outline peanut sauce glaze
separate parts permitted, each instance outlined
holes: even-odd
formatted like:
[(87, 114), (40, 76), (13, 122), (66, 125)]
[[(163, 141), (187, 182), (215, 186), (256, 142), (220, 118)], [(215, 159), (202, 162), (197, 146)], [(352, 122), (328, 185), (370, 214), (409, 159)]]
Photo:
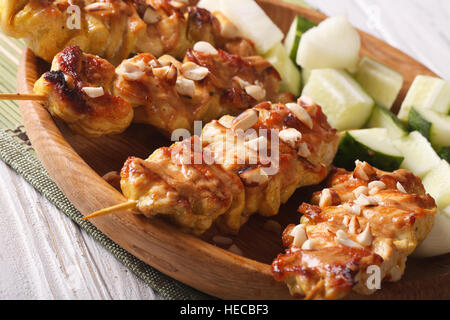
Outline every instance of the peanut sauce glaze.
[[(71, 109), (80, 114), (97, 114), (101, 109), (103, 114), (109, 114), (113, 110), (117, 111), (116, 106), (124, 105), (128, 104), (122, 98), (109, 94), (108, 88), (111, 84), (114, 77), (115, 71), (113, 66), (103, 59), (92, 55), (84, 54), (78, 46), (71, 46), (64, 49), (57, 57), (55, 63), (59, 66), (59, 70), (50, 71), (44, 74), (44, 79), (54, 86), (57, 95), (59, 95), (62, 101), (71, 107)], [(96, 87), (101, 86), (105, 86), (104, 95), (97, 98), (90, 98), (81, 90), (85, 87), (91, 86)], [(95, 103), (104, 107), (102, 108), (94, 108), (86, 101), (95, 99)]]
[[(224, 162), (208, 164), (205, 160), (199, 164), (194, 164), (194, 156), (204, 157), (206, 149), (212, 152), (213, 160), (221, 149), (216, 144), (228, 138), (237, 138), (236, 133), (223, 124), (224, 119), (212, 121), (204, 127), (201, 142), (197, 136), (175, 144), (168, 148), (160, 148), (145, 161), (140, 159), (130, 158), (122, 169), (122, 189), (127, 197), (140, 202), (139, 210), (146, 215), (167, 214), (168, 202), (168, 194), (175, 190), (177, 195), (174, 199), (183, 199), (191, 204), (173, 217), (180, 226), (186, 227), (192, 232), (200, 234), (210, 227), (213, 222), (217, 222), (219, 227), (227, 232), (236, 233), (255, 211), (268, 216), (277, 214), (280, 204), (286, 201), (299, 186), (318, 183), (326, 177), (332, 156), (336, 152), (338, 139), (336, 130), (330, 127), (319, 106), (304, 107), (312, 119), (313, 125), (311, 130), (299, 120), (295, 119), (289, 109), (283, 104), (271, 104), (266, 102), (260, 104), (252, 109), (258, 114), (258, 120), (251, 128), (258, 133), (260, 128), (268, 130), (268, 154), (271, 154), (270, 129), (282, 130), (290, 128), (301, 130), (305, 141), (315, 141), (317, 145), (308, 145), (311, 155), (307, 157), (300, 157), (294, 147), (284, 142), (280, 143), (280, 159), (278, 171), (264, 180), (257, 179), (247, 181), (246, 177), (258, 168), (271, 166), (258, 160), (257, 163), (250, 163), (246, 157), (244, 163), (236, 163), (239, 148), (226, 151)], [(159, 198), (164, 200), (162, 207), (155, 208), (156, 192), (160, 194)], [(198, 154), (193, 148), (195, 140), (200, 143), (202, 154)], [(322, 159), (320, 154), (331, 154), (330, 159)], [(205, 217), (209, 218), (208, 224), (198, 222)], [(186, 149), (192, 151), (186, 160), (185, 153)], [(159, 192), (164, 185), (168, 187), (167, 191)], [(210, 216), (210, 212), (221, 212), (216, 216)], [(279, 199), (275, 201), (266, 199)], [(216, 207), (216, 211), (210, 209)]]
[[(265, 98), (269, 100), (291, 100), (293, 95), (286, 93), (278, 94), (280, 78), (278, 73), (263, 57), (252, 57), (242, 58), (219, 49), (217, 54), (205, 53), (189, 49), (184, 62), (197, 62), (199, 67), (205, 67), (209, 71), (205, 78), (193, 82), (194, 90), (190, 96), (179, 92), (177, 80), (184, 79), (182, 69), (183, 64), (172, 57), (166, 56), (157, 60), (152, 54), (141, 54), (125, 61), (116, 69), (130, 70), (141, 76), (130, 78), (115, 70), (114, 66), (104, 59), (94, 55), (86, 54), (77, 46), (70, 46), (58, 54), (53, 61), (52, 70), (44, 74), (35, 87), (35, 93), (49, 96), (48, 107), (52, 114), (71, 124), (77, 122), (75, 131), (90, 136), (97, 136), (124, 131), (128, 126), (133, 118), (135, 122), (150, 124), (169, 136), (174, 130), (182, 128), (192, 130), (194, 120), (208, 121), (226, 114), (236, 114), (258, 103), (238, 83), (237, 79), (261, 86), (266, 94)], [(87, 94), (86, 87), (102, 90), (104, 94), (98, 97), (92, 97)], [(162, 76), (154, 70), (169, 67), (170, 71)], [(230, 102), (228, 98), (230, 88), (235, 94)], [(79, 121), (86, 116), (83, 122)]]
[[(133, 54), (145, 52), (159, 56), (169, 54), (181, 59), (188, 48), (198, 41), (207, 41), (216, 46), (235, 53), (253, 55), (255, 51), (252, 42), (237, 35), (222, 36), (221, 23), (217, 17), (205, 9), (196, 7), (197, 1), (181, 1), (159, 0), (108, 0), (97, 2), (90, 0), (67, 0), (49, 1), (35, 0), (23, 1), (5, 0), (5, 13), (1, 18), (0, 24), (4, 32), (10, 36), (26, 39), (28, 45), (37, 55), (50, 62), (55, 55), (69, 45), (79, 45), (84, 51), (104, 57), (116, 65)], [(80, 30), (73, 30), (67, 27), (67, 21), (71, 21), (71, 14), (66, 9), (71, 5), (78, 5), (81, 9), (81, 19)], [(155, 18), (149, 21), (145, 19), (146, 10), (150, 10)], [(52, 25), (47, 24), (51, 18)]]
[[(352, 289), (363, 294), (370, 294), (375, 291), (366, 287), (367, 267), (374, 265), (380, 267), (382, 279), (386, 281), (398, 281), (404, 271), (407, 258), (432, 229), (436, 207), (434, 199), (426, 193), (420, 179), (407, 170), (398, 170), (392, 173), (382, 171), (372, 167), (367, 163), (357, 162), (354, 172), (349, 172), (343, 169), (334, 169), (327, 181), (329, 188), (314, 194), (310, 204), (303, 203), (298, 210), (301, 215), (301, 226), (290, 225), (285, 230), (282, 238), (284, 246), (288, 248), (285, 253), (278, 256), (272, 264), (272, 271), (276, 280), (286, 282), (292, 294), (320, 299), (342, 298)], [(306, 240), (316, 243), (311, 247), (296, 246), (294, 228), (304, 228)], [(358, 189), (370, 198), (371, 203), (361, 203), (361, 198), (353, 192)], [(371, 190), (369, 185), (372, 181), (381, 187)], [(358, 212), (349, 211), (354, 205), (358, 205)], [(362, 232), (367, 230), (370, 234), (361, 239)], [(399, 190), (398, 184), (402, 185), (406, 192)], [(345, 242), (342, 237), (342, 230), (346, 234)], [(338, 233), (343, 241), (338, 241)], [(328, 199), (323, 202), (326, 194)]]

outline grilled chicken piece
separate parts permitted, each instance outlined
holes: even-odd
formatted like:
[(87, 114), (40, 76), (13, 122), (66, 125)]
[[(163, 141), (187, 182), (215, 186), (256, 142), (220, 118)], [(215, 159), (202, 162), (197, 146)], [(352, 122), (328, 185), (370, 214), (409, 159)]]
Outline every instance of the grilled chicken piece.
[(435, 201), (425, 191), (420, 179), (406, 170), (400, 170), (390, 173), (379, 170), (366, 163), (357, 161), (354, 172), (348, 172), (342, 169), (336, 169), (329, 179), (329, 188), (315, 194), (311, 204), (302, 204), (298, 211), (302, 213), (301, 224), (288, 226), (283, 235), (283, 243), (288, 249), (285, 254), (279, 255), (272, 265), (273, 274), (278, 281), (285, 281), (292, 295), (318, 299), (341, 299), (352, 290), (360, 294), (370, 295), (377, 289), (367, 283), (373, 272), (369, 267), (378, 266), (381, 280), (393, 282), (400, 280), (404, 272), (407, 258), (426, 237), (433, 227), (436, 210)]
[(140, 200), (137, 208), (139, 212), (149, 217), (160, 215), (168, 216), (171, 220), (186, 231), (196, 234), (200, 234), (209, 229), (217, 217), (226, 213), (240, 212), (245, 200), (242, 182), (235, 174), (226, 171), (220, 165), (214, 164), (208, 165), (195, 163), (188, 160), (194, 159), (198, 153), (194, 149), (196, 140), (195, 137), (186, 141), (177, 143), (169, 148), (161, 148), (157, 150), (146, 160), (135, 158), (129, 158), (121, 172), (121, 188), (126, 198)]
[(264, 99), (280, 101), (291, 101), (294, 97), (288, 93), (278, 94), (279, 74), (266, 60), (258, 56), (242, 58), (214, 48), (209, 43), (199, 42), (194, 46), (197, 50), (189, 49), (183, 64), (173, 57), (166, 55), (158, 59), (150, 54), (141, 54), (125, 61), (115, 70), (112, 64), (102, 58), (85, 53), (77, 46), (68, 47), (56, 56), (53, 62), (51, 71), (44, 74), (35, 85), (35, 93), (44, 95), (48, 97), (47, 107), (52, 114), (68, 123), (76, 132), (89, 137), (94, 137), (122, 132), (130, 125), (131, 121), (153, 125), (169, 137), (175, 129), (192, 129), (195, 120), (208, 122), (225, 114), (237, 114)]
[[(249, 111), (236, 118), (226, 116), (205, 126), (202, 135), (203, 142), (208, 145), (213, 154), (221, 154), (223, 150), (227, 150), (223, 157), (219, 157), (219, 161), (226, 170), (237, 173), (244, 183), (246, 197), (245, 206), (240, 216), (225, 215), (219, 218), (218, 223), (222, 230), (234, 233), (256, 212), (267, 217), (277, 215), (281, 204), (286, 202), (298, 188), (320, 183), (327, 176), (329, 167), (333, 160), (337, 150), (338, 136), (335, 130), (330, 127), (320, 107), (306, 99), (299, 99), (299, 103), (278, 104), (262, 103), (254, 108), (259, 117), (258, 122), (251, 127), (254, 131), (246, 132), (246, 139), (238, 139), (236, 144), (231, 144), (232, 148), (226, 148), (230, 138), (230, 128), (241, 127), (240, 123), (248, 117)], [(271, 131), (267, 140), (267, 150), (262, 149), (260, 143), (266, 144), (266, 139), (258, 137), (267, 130), (277, 130), (280, 141), (279, 145), (272, 146)], [(278, 169), (277, 173), (266, 178), (259, 168), (269, 166)], [(267, 158), (276, 159), (277, 163), (269, 163)], [(257, 156), (257, 163), (253, 166), (254, 158)], [(299, 116), (298, 110), (306, 111)], [(253, 138), (253, 143), (245, 141)], [(254, 154), (254, 150), (259, 151), (258, 155)]]
[(55, 57), (50, 71), (46, 73), (35, 83), (34, 92), (48, 97), (46, 106), (52, 115), (61, 119), (67, 123), (72, 130), (87, 137), (96, 137), (107, 134), (113, 134), (122, 132), (131, 124), (133, 117), (133, 110), (129, 102), (117, 96), (111, 95), (115, 74), (115, 68), (106, 60), (93, 55), (83, 53), (79, 47), (72, 46), (67, 48)]
[[(135, 44), (139, 33), (144, 32), (146, 25), (139, 17), (130, 1), (109, 0), (102, 2), (91, 0), (77, 0), (73, 1), (63, 0), (44, 1), (40, 0), (17, 1), (13, 0), (0, 0), (0, 6), (2, 13), (1, 20), (2, 30), (8, 35), (18, 38), (24, 38), (34, 53), (50, 63), (54, 56), (64, 48), (71, 45), (78, 45), (85, 51), (93, 54), (103, 56), (113, 63), (118, 63), (129, 55)], [(76, 5), (81, 9), (80, 30), (75, 26), (69, 28), (69, 24), (77, 22), (74, 18), (75, 11), (70, 11), (71, 4)]]
[(157, 60), (151, 54), (141, 54), (123, 62), (117, 69), (118, 78), (114, 86), (115, 94), (130, 102), (135, 109), (135, 122), (150, 124), (156, 127), (168, 136), (175, 130), (182, 128), (192, 131), (195, 120), (200, 120), (206, 123), (227, 114), (237, 114), (263, 100), (282, 101), (292, 101), (292, 94), (278, 94), (280, 78), (276, 70), (264, 59), (258, 56), (250, 57), (242, 57), (230, 54), (222, 50), (217, 50), (208, 43), (200, 42), (194, 46), (195, 50), (189, 49), (183, 63), (179, 62), (170, 56), (163, 56)]
[[(7, 35), (18, 38), (24, 38), (29, 46), (37, 56), (51, 62), (54, 56), (64, 48), (71, 45), (78, 45), (86, 52), (104, 57), (113, 64), (117, 65), (133, 53), (147, 52), (159, 57), (163, 54), (170, 54), (181, 60), (187, 49), (197, 42), (203, 40), (208, 41), (212, 44), (241, 54), (246, 52), (253, 56), (255, 52), (252, 43), (229, 32), (221, 32), (231, 28), (222, 27), (220, 20), (206, 10), (193, 6), (197, 1), (141, 0), (105, 0), (101, 2), (93, 0), (0, 0), (0, 26)], [(70, 25), (77, 22), (74, 9), (71, 5), (76, 5), (80, 10), (81, 16), (79, 28)]]
[[(337, 150), (338, 138), (337, 132), (328, 125), (326, 118), (320, 107), (313, 104), (272, 104), (265, 102), (245, 112), (237, 118), (226, 116), (205, 126), (201, 139), (195, 138), (174, 144), (171, 148), (160, 148), (146, 160), (130, 158), (122, 169), (121, 189), (126, 198), (137, 201), (137, 212), (149, 217), (159, 215), (168, 216), (184, 229), (195, 234), (201, 234), (210, 228), (214, 221), (225, 232), (236, 233), (252, 214), (257, 212), (266, 216), (276, 215), (281, 204), (287, 201), (296, 189), (302, 186), (320, 183), (327, 175), (328, 169)], [(270, 130), (266, 138), (263, 130)]]

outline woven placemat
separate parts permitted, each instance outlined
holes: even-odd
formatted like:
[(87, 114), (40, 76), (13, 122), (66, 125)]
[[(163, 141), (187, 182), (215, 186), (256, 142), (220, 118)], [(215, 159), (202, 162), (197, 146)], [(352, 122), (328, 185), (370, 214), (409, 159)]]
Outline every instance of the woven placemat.
[(0, 158), (19, 174), (38, 191), (59, 209), (99, 242), (120, 261), (165, 299), (175, 299), (179, 300), (186, 299), (209, 299), (212, 298), (175, 280), (161, 273), (143, 262), (119, 246), (105, 235), (89, 222), (82, 220), (82, 215), (70, 202), (51, 179), (46, 171), (40, 162), (33, 153), (29, 151), (26, 145), (21, 143), (10, 134), (4, 130), (0, 130)]
[[(29, 143), (28, 139), (24, 130), (17, 102), (13, 101), (0, 101), (0, 159), (25, 178), (31, 185), (65, 214), (101, 244), (120, 261), (154, 290), (164, 299), (173, 300), (196, 300), (213, 298), (181, 283), (165, 275), (138, 259), (111, 240), (88, 221), (82, 220), (82, 215), (70, 202), (51, 179), (47, 172), (38, 159)], [(16, 91), (16, 76), (21, 54), (25, 46), (22, 41), (10, 38), (0, 32), (0, 92), (10, 93)], [(289, 2), (306, 5), (303, 0), (285, 0)]]

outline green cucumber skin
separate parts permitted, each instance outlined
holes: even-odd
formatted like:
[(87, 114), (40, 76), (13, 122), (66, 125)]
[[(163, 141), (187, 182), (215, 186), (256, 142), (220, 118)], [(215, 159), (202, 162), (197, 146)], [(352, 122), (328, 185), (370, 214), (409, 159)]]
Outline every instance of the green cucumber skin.
[(411, 131), (417, 131), (421, 133), (425, 138), (430, 141), (431, 131), (431, 123), (424, 119), (418, 111), (413, 107), (412, 107), (409, 114), (408, 119), (408, 124)]
[(365, 161), (379, 169), (382, 170), (391, 172), (399, 169), (404, 159), (403, 157), (396, 157), (384, 154), (368, 149), (368, 147), (362, 145), (357, 141), (356, 141), (347, 131), (340, 141), (338, 151), (334, 161), (334, 165), (350, 171), (354, 169), (356, 160)]
[(299, 46), (302, 35), (310, 29), (317, 26), (317, 24), (307, 19), (300, 16), (296, 16), (297, 22), (297, 27), (296, 36), (292, 49), (290, 53), (290, 59), (297, 65), (296, 59)]
[[(393, 125), (400, 131), (404, 133), (404, 136), (408, 134), (409, 132), (408, 128), (400, 121), (394, 113), (378, 105), (375, 105), (375, 106), (370, 117), (364, 127), (365, 128), (375, 128), (380, 127), (373, 124), (374, 117), (377, 111), (385, 115), (391, 120), (392, 120)], [(387, 126), (383, 126), (381, 127), (387, 128)]]
[[(389, 110), (385, 109), (382, 109), (382, 113), (383, 112), (388, 115), (393, 121), (396, 126), (401, 130), (405, 132), (406, 135), (408, 133), (408, 129), (397, 117), (394, 113)], [(381, 106), (380, 108), (382, 108)]]
[[(409, 114), (408, 121), (409, 126), (412, 131), (418, 131), (429, 141), (431, 141), (431, 130), (432, 124), (428, 121), (413, 107), (412, 107)], [(450, 163), (450, 146), (438, 148), (435, 144), (433, 147), (441, 158), (445, 160)]]
[(450, 163), (450, 147), (445, 147), (441, 148), (438, 152), (438, 155), (443, 159)]

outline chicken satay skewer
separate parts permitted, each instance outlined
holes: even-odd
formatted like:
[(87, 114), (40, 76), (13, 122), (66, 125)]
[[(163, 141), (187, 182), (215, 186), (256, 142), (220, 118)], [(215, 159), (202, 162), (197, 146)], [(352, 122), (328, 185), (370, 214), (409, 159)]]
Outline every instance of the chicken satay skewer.
[[(93, 213), (84, 219), (89, 219), (122, 212), (124, 208), (135, 209), (135, 213), (151, 217), (159, 215), (166, 216), (182, 228), (195, 234), (203, 234), (214, 222), (225, 232), (236, 233), (252, 214), (257, 212), (265, 217), (277, 215), (280, 206), (288, 200), (298, 187), (320, 183), (327, 176), (328, 170), (336, 151), (339, 139), (336, 131), (330, 127), (320, 107), (314, 104), (311, 99), (301, 98), (298, 103), (274, 104), (266, 102), (246, 111), (238, 117), (226, 116), (208, 123), (203, 129), (201, 137), (195, 136), (166, 148), (157, 149), (147, 160), (129, 157), (121, 172), (121, 188), (125, 197), (134, 202), (128, 202)], [(263, 164), (269, 156), (269, 161), (280, 162), (273, 167), (278, 169), (271, 173), (267, 163)], [(255, 132), (245, 138), (239, 132), (243, 130), (250, 134), (247, 130)], [(270, 131), (268, 139), (260, 130)], [(198, 155), (203, 160), (196, 165), (195, 159)], [(266, 147), (261, 146), (261, 141), (266, 141)], [(197, 142), (201, 151), (195, 148)], [(252, 157), (258, 161), (251, 162)]]
[(285, 254), (280, 254), (272, 264), (272, 273), (277, 281), (285, 281), (292, 295), (316, 299), (335, 299), (342, 298), (352, 290), (360, 294), (373, 294), (377, 289), (367, 283), (372, 273), (368, 270), (378, 267), (380, 281), (399, 281), (404, 272), (407, 258), (424, 239), (433, 227), (436, 211), (436, 204), (433, 198), (427, 194), (420, 179), (408, 171), (401, 169), (391, 173), (379, 170), (364, 162), (356, 161), (356, 167), (352, 173), (342, 169), (336, 169), (329, 178), (328, 188), (314, 194), (310, 205), (303, 202), (298, 211), (303, 215), (299, 225), (289, 225), (283, 233), (283, 243), (287, 249)]
[(191, 130), (195, 120), (209, 121), (225, 114), (236, 114), (264, 100), (285, 102), (294, 99), (291, 94), (279, 93), (279, 75), (269, 62), (259, 56), (242, 57), (218, 50), (207, 42), (198, 42), (189, 50), (183, 63), (170, 56), (163, 56), (158, 59), (149, 54), (141, 54), (124, 61), (117, 69), (106, 60), (94, 55), (86, 54), (77, 46), (68, 47), (55, 57), (50, 71), (45, 73), (36, 83), (34, 88), (35, 94), (1, 94), (0, 99), (46, 101), (46, 107), (52, 115), (63, 120), (77, 133), (90, 137), (119, 133), (125, 130), (133, 121), (152, 125), (167, 135), (180, 128)]
[(47, 100), (47, 96), (38, 94), (32, 94), (12, 93), (0, 93), (0, 100), (17, 100), (24, 101), (22, 100), (35, 101), (45, 101)]
[(83, 220), (89, 220), (89, 219), (101, 217), (110, 215), (121, 212), (126, 212), (124, 211), (136, 209), (136, 207), (138, 202), (134, 200), (129, 200), (129, 201), (113, 206), (99, 210), (85, 217), (83, 217)]
[(116, 66), (124, 59), (135, 53), (150, 53), (156, 56), (169, 54), (181, 60), (188, 48), (198, 41), (207, 41), (219, 47), (235, 53), (252, 55), (256, 52), (254, 46), (249, 40), (241, 38), (236, 27), (221, 14), (211, 12), (193, 5), (197, 1), (141, 0), (122, 1), (118, 0), (106, 0), (99, 2), (84, 0), (75, 1), (81, 10), (80, 25), (73, 30), (67, 26), (74, 16), (66, 10), (74, 4), (69, 0), (48, 1), (24, 0), (1, 0), (0, 28), (9, 36), (27, 39), (27, 44), (36, 55), (49, 62), (68, 44), (80, 45), (86, 52), (104, 57)]

